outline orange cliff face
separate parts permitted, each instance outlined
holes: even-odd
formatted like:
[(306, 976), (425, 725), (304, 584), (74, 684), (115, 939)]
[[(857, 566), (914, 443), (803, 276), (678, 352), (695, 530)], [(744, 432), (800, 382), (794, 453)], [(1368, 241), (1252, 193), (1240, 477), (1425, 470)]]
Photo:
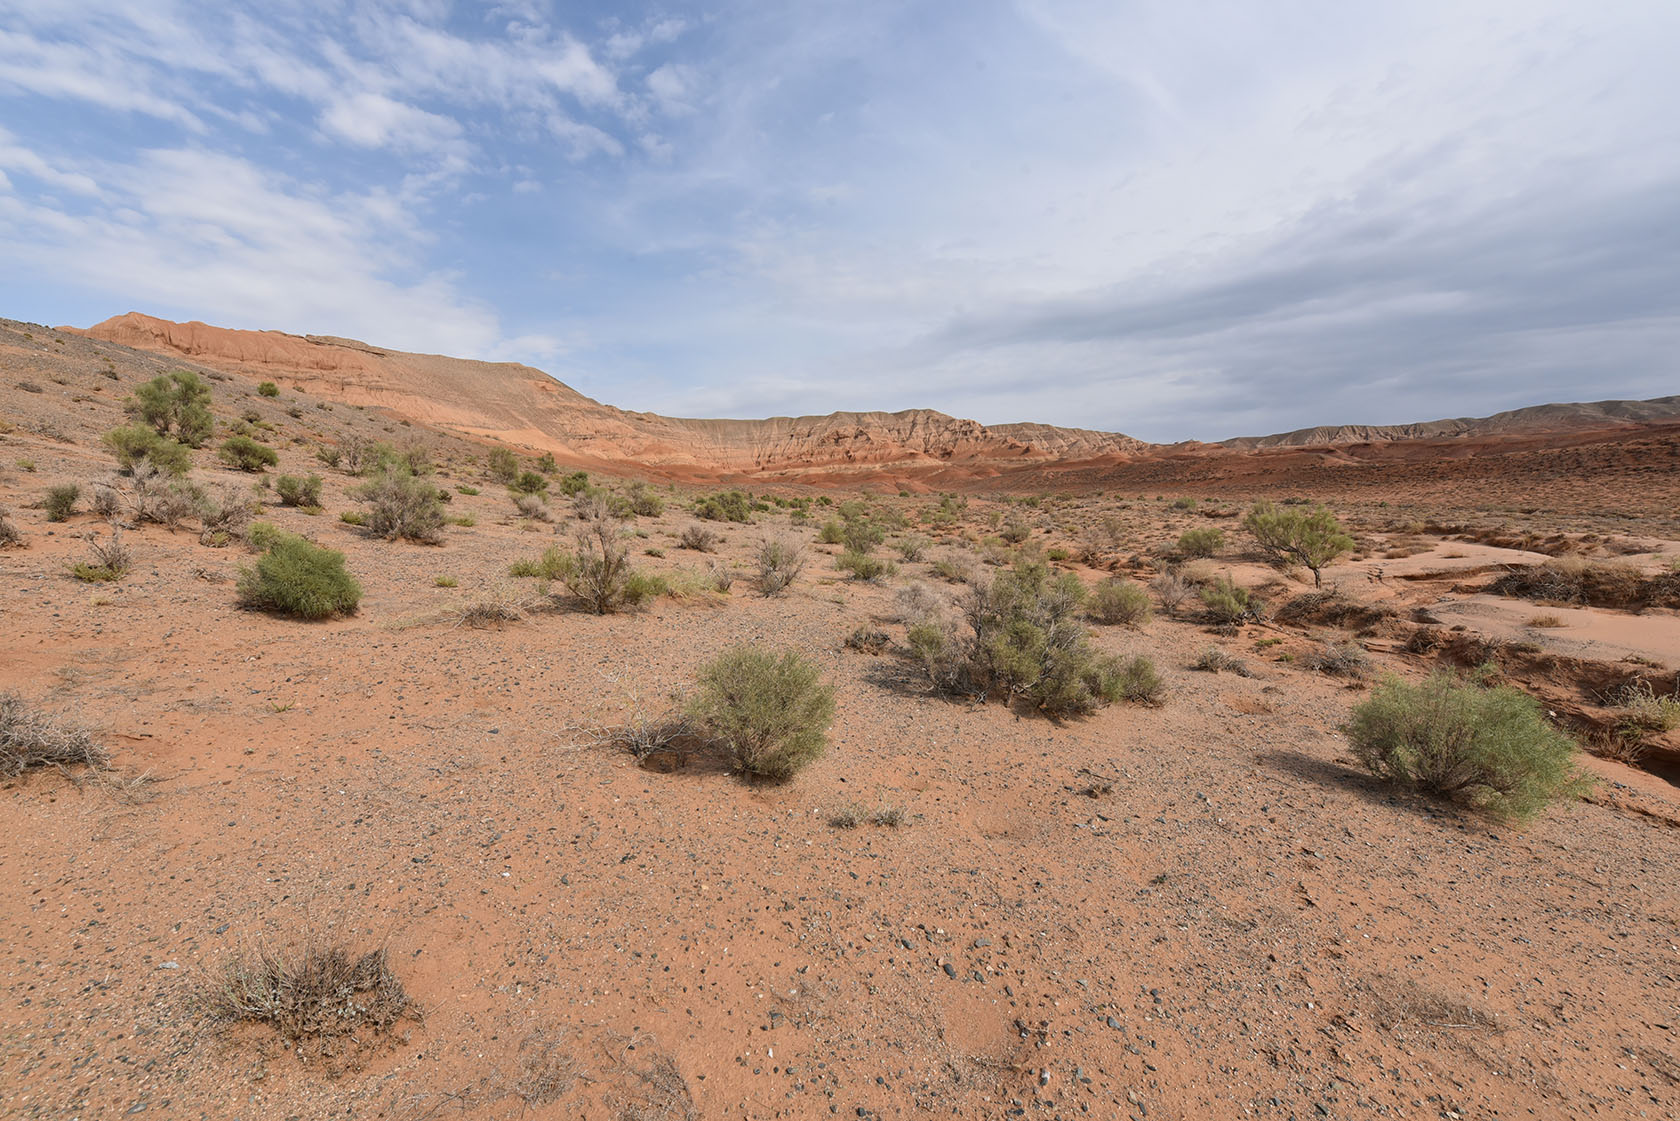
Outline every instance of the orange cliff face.
[(433, 427), (535, 451), (548, 451), (569, 462), (670, 470), (674, 474), (824, 476), (841, 474), (872, 478), (985, 476), (1025, 464), (1128, 455), (1151, 447), (1125, 435), (1029, 424), (990, 427), (925, 409), (755, 420), (687, 419), (629, 412), (592, 400), (537, 369), (515, 363), (493, 363), (388, 350), (347, 339), (219, 328), (197, 322), (179, 323), (128, 312), (79, 332), (97, 339), (185, 359), (232, 374), (279, 381), (315, 395), (353, 405), (381, 408)]

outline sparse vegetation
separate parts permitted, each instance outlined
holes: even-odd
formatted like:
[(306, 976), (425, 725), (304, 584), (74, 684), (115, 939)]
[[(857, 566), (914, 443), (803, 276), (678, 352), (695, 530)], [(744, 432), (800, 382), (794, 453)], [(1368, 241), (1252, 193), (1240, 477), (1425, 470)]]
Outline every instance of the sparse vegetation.
[(1169, 618), (1176, 617), (1177, 609), (1194, 591), (1193, 586), (1176, 571), (1170, 571), (1157, 576), (1149, 585), (1160, 601)]
[(865, 581), (878, 581), (894, 575), (897, 570), (896, 566), (890, 561), (848, 548), (839, 555), (836, 561), (836, 568), (851, 574), (854, 578)]
[(1208, 527), (1188, 530), (1181, 534), (1177, 542), (1177, 551), (1184, 556), (1195, 558), (1213, 557), (1224, 545), (1224, 532), (1218, 528)]
[(1236, 584), (1228, 577), (1218, 577), (1197, 588), (1197, 593), (1202, 602), (1209, 620), (1219, 625), (1233, 626), (1258, 616), (1258, 602), (1249, 590)]
[(1313, 572), (1315, 586), (1321, 585), (1323, 568), (1336, 558), (1354, 547), (1354, 540), (1344, 533), (1334, 514), (1324, 507), (1283, 507), (1264, 501), (1255, 503), (1246, 516), (1243, 523), (1262, 549), (1276, 560), (1299, 563)]
[(1384, 682), (1353, 713), (1348, 728), (1349, 745), (1358, 761), (1381, 779), (1459, 801), (1499, 817), (1521, 819), (1531, 817), (1552, 801), (1578, 792), (1583, 784), (1574, 765), (1574, 742), (1546, 721), (1537, 701), (1511, 687), (1484, 688), (1438, 672), (1422, 683), (1410, 684), (1395, 678)]
[(719, 534), (703, 524), (697, 522), (686, 525), (679, 535), (679, 543), (682, 548), (703, 552), (710, 552), (715, 548), (721, 539)]
[(197, 374), (183, 370), (177, 370), (159, 376), (137, 387), (126, 407), (128, 412), (161, 437), (169, 437), (190, 448), (200, 447), (212, 435), (213, 419), (210, 411), (211, 389)]
[(116, 582), (132, 569), (132, 554), (121, 538), (121, 529), (113, 528), (110, 538), (104, 541), (90, 534), (89, 539), (90, 561), (72, 563), (71, 569), (73, 576), (85, 582)]
[(31, 708), (16, 693), (0, 693), (0, 777), (14, 777), (32, 768), (82, 766), (102, 768), (109, 764), (108, 753), (81, 724), (51, 713)]
[(396, 468), (389, 468), (355, 490), (355, 495), (368, 505), (367, 526), (375, 534), (391, 541), (403, 539), (423, 544), (437, 544), (441, 539), (445, 515), (437, 488), (429, 482)]
[(823, 753), (835, 708), (833, 688), (824, 683), (815, 664), (792, 650), (779, 656), (752, 647), (738, 647), (715, 658), (700, 670), (697, 692), (687, 708), (691, 719), (728, 749), (736, 769), (747, 775), (777, 780), (786, 780)]
[(184, 445), (159, 434), (153, 429), (141, 423), (112, 429), (103, 436), (102, 441), (113, 454), (122, 473), (131, 474), (138, 463), (144, 461), (169, 474), (184, 475), (192, 466), (190, 450)]
[(274, 398), (279, 396), (280, 391), (277, 385), (271, 381), (262, 381), (257, 387), (258, 394), (264, 397), (270, 398)]
[(704, 520), (744, 523), (751, 521), (751, 497), (743, 492), (731, 490), (696, 499), (693, 508), (696, 516)]
[(354, 956), (339, 947), (310, 947), (292, 957), (264, 950), (250, 960), (229, 962), (207, 997), (208, 1008), (221, 1019), (264, 1023), (293, 1045), (390, 1031), (399, 1021), (416, 1016), (416, 1009), (400, 981), (391, 971), (383, 948)]
[(24, 538), (21, 532), (10, 519), (10, 511), (0, 506), (0, 548), (21, 547), (24, 543)]
[(761, 593), (766, 596), (778, 595), (789, 586), (803, 569), (805, 561), (805, 549), (802, 543), (791, 537), (781, 536), (767, 536), (758, 543), (757, 554), (758, 582)]
[(1228, 672), (1241, 677), (1251, 677), (1252, 674), (1244, 660), (1216, 647), (1210, 646), (1191, 664), (1190, 669), (1204, 672), (1217, 673)]
[(576, 554), (558, 554), (554, 564), (561, 582), (595, 614), (607, 614), (627, 606), (636, 606), (666, 591), (664, 581), (635, 572), (630, 565), (622, 532), (615, 521), (606, 515), (584, 521), (575, 532)]
[(1372, 671), (1369, 657), (1363, 647), (1353, 641), (1325, 645), (1307, 655), (1300, 663), (1308, 670), (1334, 676), (1353, 678), (1366, 678)]
[(504, 448), (495, 448), (489, 453), (487, 465), (489, 474), (492, 480), (503, 485), (511, 485), (519, 475), (519, 461), (513, 452)]
[(552, 516), (546, 501), (540, 494), (532, 493), (515, 493), (513, 496), (514, 506), (521, 517), (543, 522), (551, 522)]
[(1544, 564), (1520, 568), (1495, 580), (1489, 590), (1497, 594), (1530, 599), (1545, 603), (1572, 604), (1636, 611), (1654, 607), (1680, 608), (1680, 575), (1672, 571), (1648, 578), (1633, 564), (1623, 560), (1597, 560), (1574, 556), (1557, 557)]
[(320, 505), (321, 492), (323, 480), (319, 475), (298, 476), (282, 474), (275, 479), (275, 490), (284, 505), (295, 507), (315, 507)]
[(359, 583), (346, 571), (344, 553), (317, 545), (298, 535), (275, 531), (250, 534), (251, 542), (265, 548), (253, 567), (241, 566), (237, 584), (240, 606), (308, 620), (317, 620), (355, 613), (362, 593)]
[(272, 448), (245, 435), (234, 435), (225, 440), (218, 450), (218, 456), (224, 463), (243, 471), (257, 473), (278, 463), (278, 453)]
[(50, 487), (43, 501), (43, 506), (48, 522), (64, 522), (74, 514), (81, 496), (80, 488), (75, 484), (63, 484)]
[(1140, 627), (1150, 621), (1151, 609), (1147, 594), (1143, 588), (1135, 582), (1121, 577), (1114, 577), (1100, 583), (1091, 595), (1088, 609), (1092, 618), (1104, 624)]

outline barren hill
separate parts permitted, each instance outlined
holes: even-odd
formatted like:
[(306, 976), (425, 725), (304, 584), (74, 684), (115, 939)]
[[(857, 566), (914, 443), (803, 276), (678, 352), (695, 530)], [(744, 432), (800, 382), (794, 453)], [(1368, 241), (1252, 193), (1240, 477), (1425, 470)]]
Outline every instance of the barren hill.
[(682, 419), (622, 410), (592, 400), (537, 369), (514, 363), (492, 363), (388, 350), (349, 339), (218, 328), (197, 322), (179, 323), (131, 312), (97, 324), (82, 334), (152, 352), (178, 356), (233, 373), (282, 381), (300, 390), (352, 404), (384, 408), (436, 427), (553, 454), (575, 463), (662, 468), (673, 474), (924, 475), (961, 464), (965, 474), (982, 476), (1033, 461), (1091, 458), (1140, 451), (1150, 446), (1125, 435), (1030, 424), (991, 427), (925, 409), (750, 420)]
[(1479, 418), (1464, 417), (1393, 425), (1369, 425), (1351, 424), (1318, 426), (1264, 436), (1239, 437), (1220, 442), (1223, 447), (1237, 449), (1277, 448), (1491, 436), (1548, 431), (1562, 432), (1644, 425), (1680, 419), (1680, 394), (1641, 401), (1615, 400), (1584, 403), (1553, 403), (1510, 410)]

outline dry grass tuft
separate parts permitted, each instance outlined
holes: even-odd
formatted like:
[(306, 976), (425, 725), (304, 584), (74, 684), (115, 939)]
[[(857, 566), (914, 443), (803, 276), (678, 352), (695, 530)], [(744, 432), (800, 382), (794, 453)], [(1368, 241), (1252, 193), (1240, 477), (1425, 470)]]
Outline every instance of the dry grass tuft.
[(12, 777), (32, 768), (84, 765), (99, 770), (109, 765), (109, 755), (105, 748), (95, 742), (85, 728), (58, 715), (29, 709), (20, 696), (4, 692), (0, 697), (0, 775)]
[(263, 1023), (272, 1027), (291, 1043), (387, 1033), (405, 1018), (418, 1018), (418, 1010), (389, 966), (384, 948), (353, 957), (341, 947), (310, 947), (293, 957), (263, 949), (251, 959), (229, 963), (206, 999), (211, 1012), (222, 1019)]

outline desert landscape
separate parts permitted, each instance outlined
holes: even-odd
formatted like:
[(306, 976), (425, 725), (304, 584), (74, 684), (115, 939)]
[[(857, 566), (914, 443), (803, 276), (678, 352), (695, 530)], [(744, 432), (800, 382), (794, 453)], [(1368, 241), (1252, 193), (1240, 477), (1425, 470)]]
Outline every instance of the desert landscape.
[[(0, 320), (0, 784), (8, 827), (0, 844), (0, 1115), (22, 1118), (1148, 1118), (1662, 1118), (1680, 1115), (1680, 398), (1527, 409), (1494, 417), (1168, 445), (1045, 424), (987, 426), (929, 411), (735, 421), (671, 419), (597, 403), (533, 368), (403, 353), (353, 340), (222, 329), (128, 314), (82, 330)], [(1372, 722), (1433, 687), (1516, 729), (1500, 775), (1429, 788), (1372, 755)], [(1508, 781), (1540, 743), (1555, 746), (1539, 786)]]

